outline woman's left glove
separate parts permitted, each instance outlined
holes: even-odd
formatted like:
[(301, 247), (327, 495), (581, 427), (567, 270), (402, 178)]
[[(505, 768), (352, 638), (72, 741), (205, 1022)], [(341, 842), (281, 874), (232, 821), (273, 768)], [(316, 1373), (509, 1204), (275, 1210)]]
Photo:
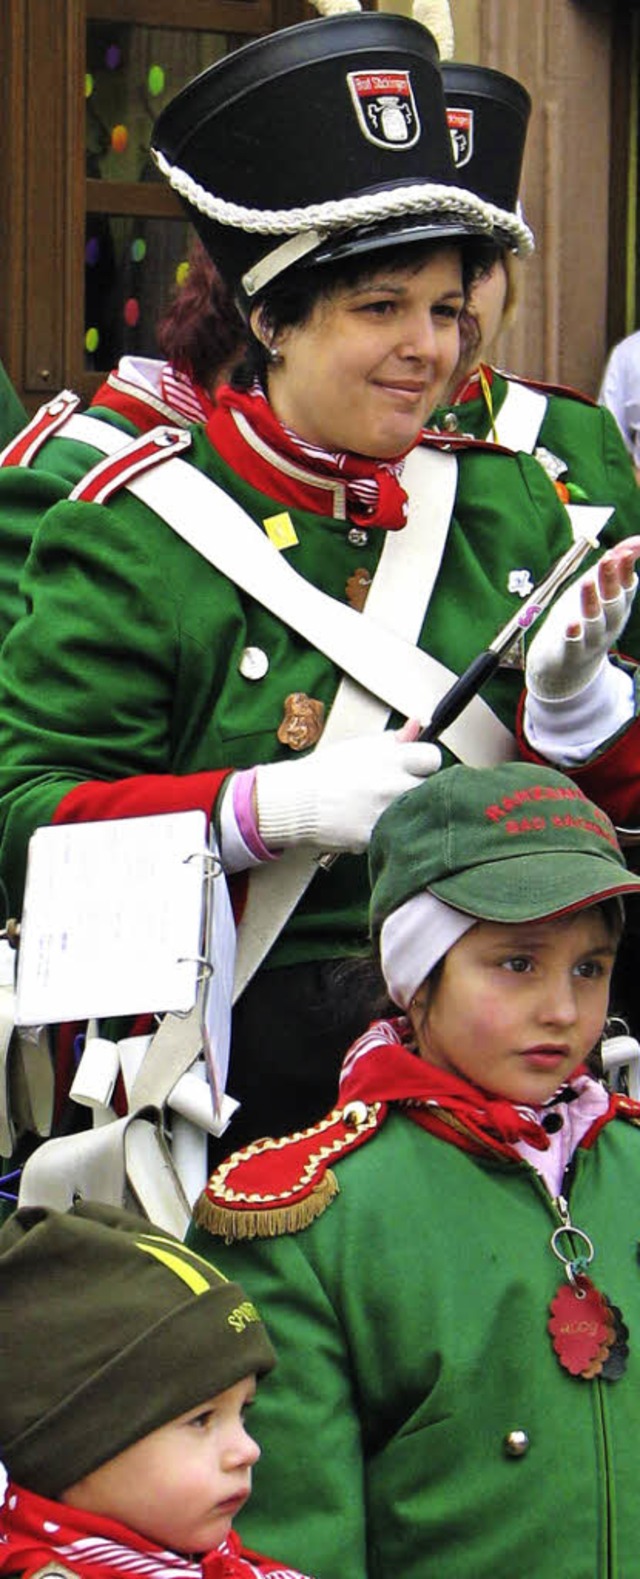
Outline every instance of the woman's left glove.
[(567, 764), (583, 760), (633, 717), (633, 685), (631, 675), (609, 663), (608, 652), (624, 630), (639, 582), (633, 565), (640, 550), (640, 538), (630, 538), (603, 556), (596, 568), (591, 570), (557, 600), (539, 633), (534, 637), (527, 656), (525, 676), (528, 693), (525, 710), (525, 731), (532, 746), (553, 760)]

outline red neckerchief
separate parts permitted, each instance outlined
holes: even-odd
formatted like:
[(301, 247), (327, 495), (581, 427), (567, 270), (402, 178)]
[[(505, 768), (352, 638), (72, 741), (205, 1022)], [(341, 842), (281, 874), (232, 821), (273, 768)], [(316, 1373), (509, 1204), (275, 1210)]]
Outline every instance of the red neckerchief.
[[(513, 1144), (521, 1139), (539, 1151), (548, 1149), (550, 1139), (532, 1109), (515, 1105), (506, 1099), (484, 1092), (467, 1081), (427, 1062), (411, 1051), (407, 1044), (411, 1026), (404, 1017), (388, 1021), (377, 1021), (350, 1049), (342, 1068), (339, 1091), (339, 1106), (353, 1101), (401, 1103), (407, 1117), (418, 1125), (466, 1151), (481, 1154), (489, 1150), (515, 1160), (520, 1160)], [(604, 1122), (615, 1116), (616, 1102), (611, 1097), (608, 1112), (591, 1128), (599, 1130)], [(590, 1130), (582, 1141), (588, 1145), (593, 1138)], [(582, 1066), (575, 1074), (585, 1072)]]
[[(226, 463), (258, 490), (279, 500), (282, 504), (326, 514), (333, 513), (327, 507), (327, 484), (339, 484), (345, 490), (347, 519), (361, 528), (380, 527), (396, 531), (406, 523), (408, 500), (399, 478), (404, 455), (382, 462), (345, 452), (330, 452), (308, 443), (281, 424), (257, 382), (249, 392), (241, 392), (223, 384), (216, 392), (216, 405), (206, 425), (208, 438)], [(253, 447), (240, 431), (233, 418), (233, 411), (241, 413), (261, 443), (273, 451), (273, 458)], [(279, 461), (291, 463), (308, 474), (306, 478), (293, 476), (279, 465)], [(314, 486), (314, 476), (326, 486), (320, 493)]]
[(10, 1481), (0, 1513), (0, 1573), (22, 1575), (27, 1579), (46, 1564), (64, 1563), (83, 1579), (122, 1579), (123, 1572), (135, 1579), (253, 1579), (272, 1574), (279, 1579), (305, 1579), (298, 1572), (246, 1549), (234, 1531), (216, 1548), (197, 1561), (160, 1548), (116, 1521), (88, 1513), (40, 1496)]

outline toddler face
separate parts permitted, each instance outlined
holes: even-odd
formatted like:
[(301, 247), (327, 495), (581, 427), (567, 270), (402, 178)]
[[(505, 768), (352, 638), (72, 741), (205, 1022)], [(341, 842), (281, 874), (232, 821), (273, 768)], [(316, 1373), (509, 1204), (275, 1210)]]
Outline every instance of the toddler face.
[(606, 1016), (616, 947), (600, 910), (593, 907), (569, 916), (515, 925), (477, 922), (447, 953), (441, 972), (431, 987), (428, 977), (413, 1000), (411, 1014), (419, 1051), (426, 1060), (465, 1078), (489, 1092), (526, 1105), (543, 1105), (586, 1057), (600, 1038)]
[(144, 1437), (67, 1489), (59, 1500), (72, 1506), (116, 1520), (160, 1546), (184, 1554), (199, 1554), (215, 1548), (228, 1535), (233, 1519), (250, 1495), (252, 1468), (261, 1454), (258, 1446), (246, 1430), (244, 1416), (255, 1395), (255, 1377), (250, 1376)]

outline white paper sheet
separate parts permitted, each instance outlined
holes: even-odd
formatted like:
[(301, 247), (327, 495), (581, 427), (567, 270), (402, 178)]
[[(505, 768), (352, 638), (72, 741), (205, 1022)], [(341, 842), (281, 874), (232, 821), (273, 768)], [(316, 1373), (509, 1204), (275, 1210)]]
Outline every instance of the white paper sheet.
[(156, 816), (40, 828), (30, 841), (17, 970), (17, 1024), (30, 1025), (114, 1015), (187, 1010), (195, 1003), (201, 955), (207, 849), (207, 818), (203, 811), (189, 811)]

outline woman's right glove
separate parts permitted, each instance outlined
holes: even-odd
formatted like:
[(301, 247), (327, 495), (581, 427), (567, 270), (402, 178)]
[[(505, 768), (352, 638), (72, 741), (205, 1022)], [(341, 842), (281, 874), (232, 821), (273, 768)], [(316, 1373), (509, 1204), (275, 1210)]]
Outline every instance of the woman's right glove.
[(258, 829), (263, 842), (272, 850), (304, 842), (323, 851), (362, 852), (367, 848), (373, 826), (389, 803), (440, 768), (441, 755), (436, 746), (406, 738), (410, 725), (399, 731), (355, 738), (318, 749), (298, 760), (258, 766), (256, 774), (256, 800)]

